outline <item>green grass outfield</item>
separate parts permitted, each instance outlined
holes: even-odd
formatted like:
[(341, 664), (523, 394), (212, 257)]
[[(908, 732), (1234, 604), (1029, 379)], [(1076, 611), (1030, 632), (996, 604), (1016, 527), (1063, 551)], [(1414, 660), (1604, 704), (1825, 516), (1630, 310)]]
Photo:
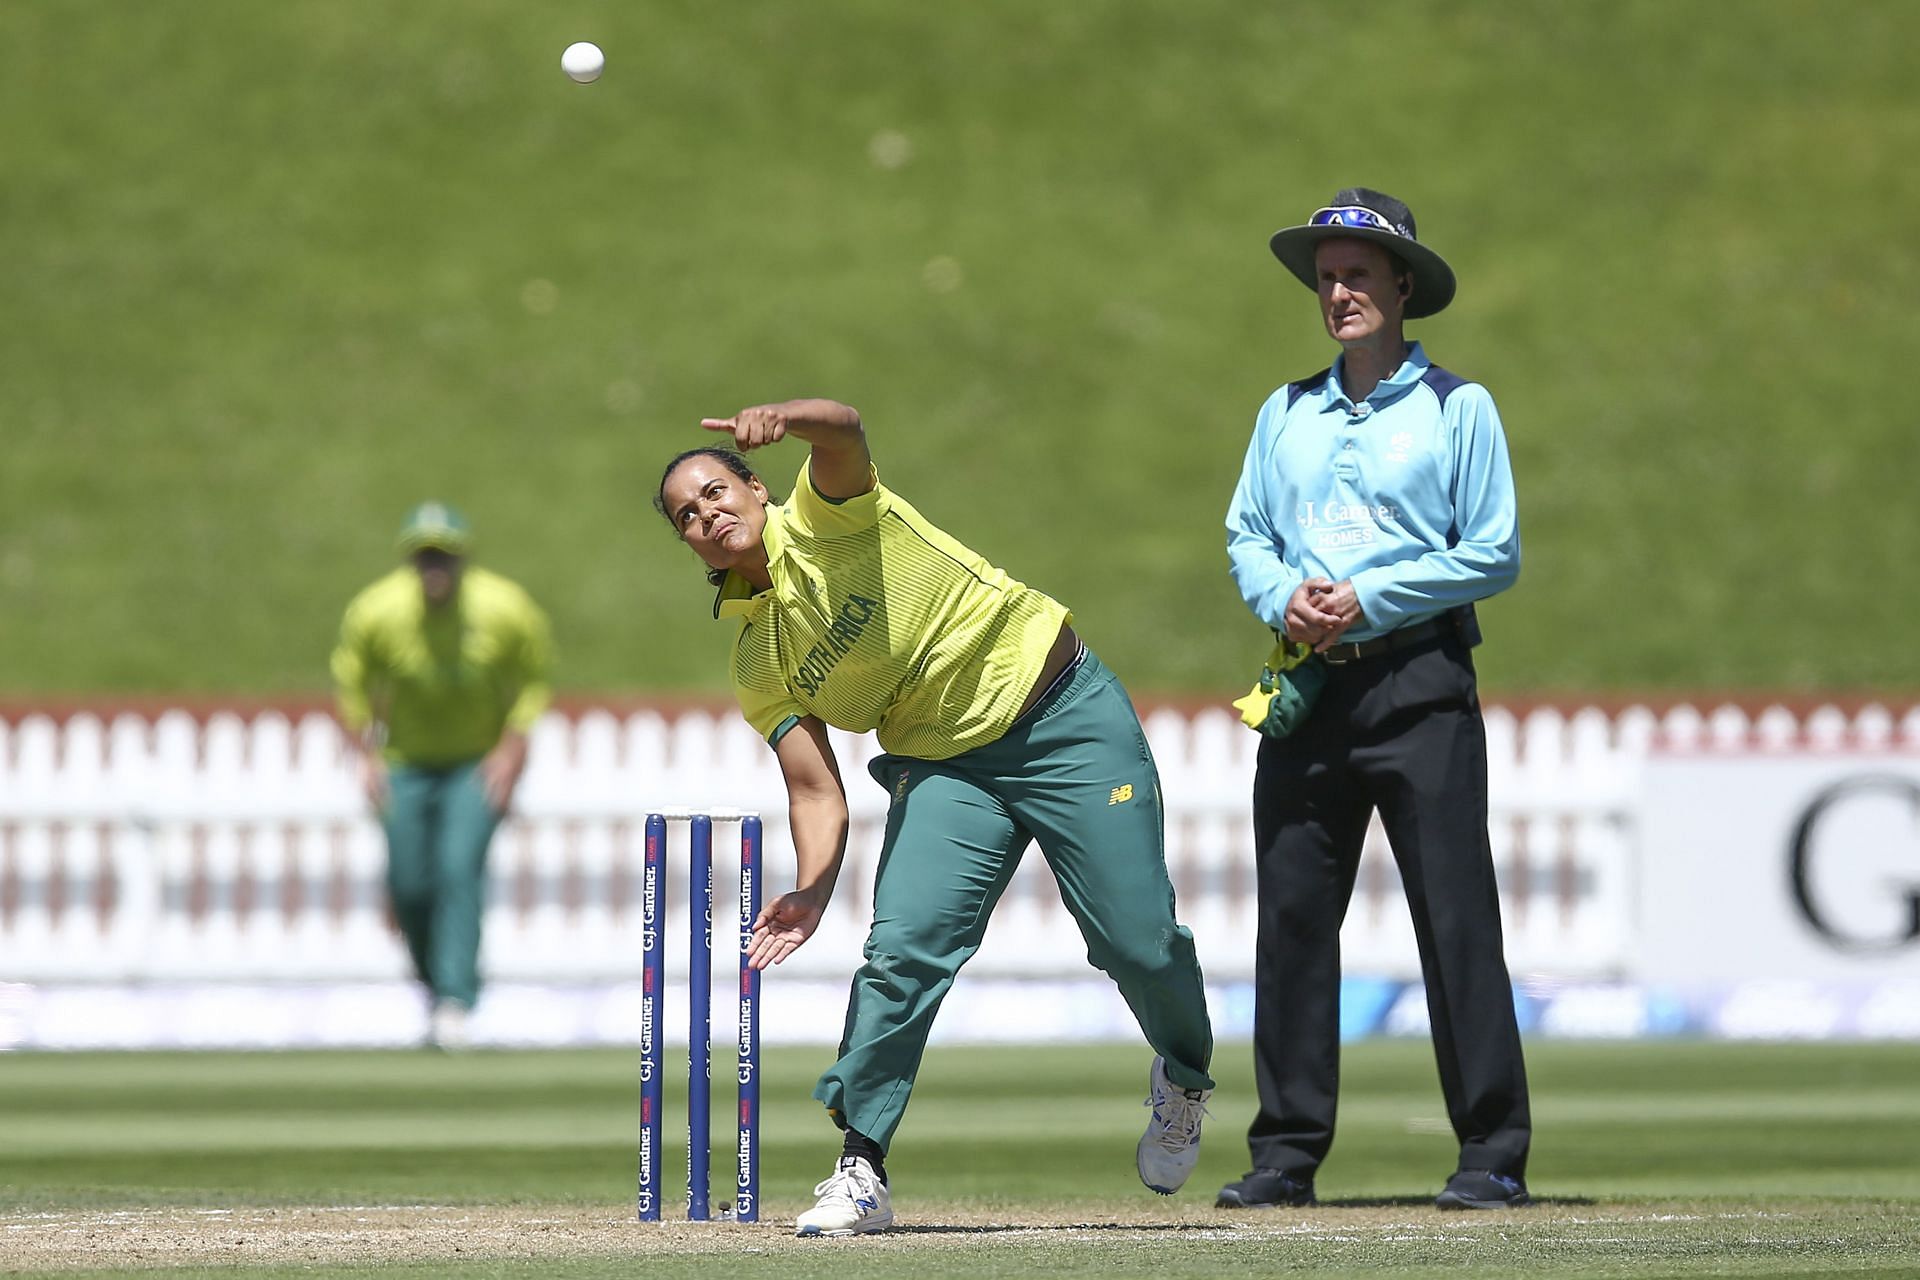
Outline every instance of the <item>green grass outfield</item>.
[[(1130, 1163), (1140, 1124), (1145, 1054), (1129, 1046), (935, 1049), (891, 1161), (900, 1229), (859, 1241), (793, 1241), (786, 1226), (835, 1152), (827, 1121), (805, 1097), (823, 1051), (784, 1049), (767, 1055), (762, 1225), (632, 1224), (636, 1137), (635, 1055), (624, 1052), (478, 1054), (40, 1055), (0, 1057), (0, 1271), (147, 1269), (226, 1275), (713, 1276), (725, 1267), (847, 1279), (904, 1275), (1208, 1276), (1300, 1271), (1407, 1276), (1920, 1275), (1920, 1045), (1534, 1044), (1530, 1049), (1538, 1137), (1530, 1181), (1540, 1205), (1507, 1214), (1441, 1214), (1429, 1205), (1452, 1160), (1426, 1044), (1375, 1040), (1348, 1047), (1340, 1138), (1313, 1211), (1233, 1214), (1210, 1208), (1211, 1190), (1242, 1171), (1251, 1088), (1246, 1046), (1226, 1046), (1202, 1164), (1185, 1194), (1163, 1201), (1139, 1188)], [(724, 1201), (730, 1136), (716, 1131), (715, 1162)], [(668, 1150), (669, 1185), (677, 1185), (684, 1151)]]

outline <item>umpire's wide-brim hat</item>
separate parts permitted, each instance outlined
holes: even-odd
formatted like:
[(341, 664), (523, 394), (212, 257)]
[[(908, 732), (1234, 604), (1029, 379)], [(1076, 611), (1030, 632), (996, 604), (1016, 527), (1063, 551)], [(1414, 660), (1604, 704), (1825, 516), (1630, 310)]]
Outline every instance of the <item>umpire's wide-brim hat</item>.
[(425, 549), (437, 549), (453, 555), (466, 555), (470, 546), (470, 531), (468, 523), (460, 513), (443, 503), (430, 501), (419, 505), (409, 512), (403, 524), (398, 540), (399, 549), (406, 555)]
[(1380, 244), (1405, 261), (1413, 277), (1413, 287), (1403, 315), (1409, 319), (1430, 316), (1444, 309), (1454, 298), (1456, 283), (1453, 271), (1439, 255), (1417, 240), (1414, 217), (1403, 201), (1367, 188), (1348, 188), (1337, 193), (1330, 205), (1316, 210), (1305, 224), (1281, 229), (1269, 239), (1273, 255), (1310, 289), (1318, 290), (1315, 251), (1320, 242), (1336, 238), (1353, 238)]

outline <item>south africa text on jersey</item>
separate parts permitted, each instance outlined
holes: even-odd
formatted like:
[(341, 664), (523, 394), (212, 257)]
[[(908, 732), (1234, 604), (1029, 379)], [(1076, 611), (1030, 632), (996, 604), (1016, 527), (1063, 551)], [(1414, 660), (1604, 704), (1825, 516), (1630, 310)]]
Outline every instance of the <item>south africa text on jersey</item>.
[(792, 683), (809, 695), (816, 694), (840, 659), (850, 650), (863, 633), (867, 623), (880, 611), (880, 601), (856, 594), (848, 597), (822, 640), (812, 646), (802, 655), (799, 665), (792, 673)]

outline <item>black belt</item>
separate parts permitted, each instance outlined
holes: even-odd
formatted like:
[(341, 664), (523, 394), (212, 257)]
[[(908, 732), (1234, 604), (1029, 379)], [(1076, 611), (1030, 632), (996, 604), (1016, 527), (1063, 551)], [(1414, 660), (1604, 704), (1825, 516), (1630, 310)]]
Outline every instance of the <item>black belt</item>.
[[(1338, 665), (1391, 653), (1451, 634), (1465, 635), (1472, 624), (1471, 605), (1421, 623), (1397, 629), (1386, 634), (1366, 641), (1341, 643), (1332, 646), (1321, 655), (1329, 664)], [(1477, 641), (1477, 625), (1473, 637), (1468, 643)]]

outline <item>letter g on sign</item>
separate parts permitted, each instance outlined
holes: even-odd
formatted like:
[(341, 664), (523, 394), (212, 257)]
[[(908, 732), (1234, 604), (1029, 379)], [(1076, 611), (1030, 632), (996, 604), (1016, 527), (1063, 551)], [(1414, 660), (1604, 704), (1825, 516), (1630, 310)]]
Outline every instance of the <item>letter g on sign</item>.
[[(1920, 783), (1896, 775), (1868, 775), (1843, 780), (1824, 789), (1808, 804), (1790, 838), (1789, 857), (1792, 892), (1797, 908), (1814, 930), (1836, 949), (1852, 952), (1895, 951), (1920, 939)], [(1846, 928), (1816, 901), (1812, 883), (1818, 829), (1846, 802), (1875, 797), (1904, 799), (1914, 820), (1907, 851), (1916, 857), (1911, 879), (1884, 881), (1904, 903), (1904, 924), (1894, 932), (1873, 935)]]

